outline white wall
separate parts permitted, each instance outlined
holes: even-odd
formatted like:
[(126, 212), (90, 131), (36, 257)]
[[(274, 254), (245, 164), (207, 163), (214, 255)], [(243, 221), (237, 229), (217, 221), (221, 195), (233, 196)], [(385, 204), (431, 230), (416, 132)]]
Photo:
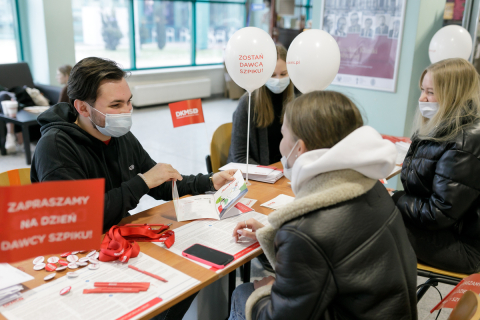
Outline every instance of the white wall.
[(75, 58), (71, 1), (63, 0), (19, 0), (20, 14), (22, 37), (25, 59), (29, 63), (35, 82), (43, 84), (48, 84), (57, 85), (55, 78), (57, 68), (64, 64), (75, 64)]

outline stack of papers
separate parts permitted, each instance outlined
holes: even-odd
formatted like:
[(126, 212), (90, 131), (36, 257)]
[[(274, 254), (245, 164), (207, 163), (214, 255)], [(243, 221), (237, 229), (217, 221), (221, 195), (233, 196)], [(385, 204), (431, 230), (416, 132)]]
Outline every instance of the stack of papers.
[(296, 198), (287, 195), (281, 194), (279, 195), (273, 199), (265, 203), (261, 204), (261, 206), (269, 208), (275, 210), (279, 209), (289, 203), (293, 202), (295, 199)]
[(0, 264), (0, 306), (4, 305), (21, 297), (21, 290), (23, 290), (21, 283), (34, 279), (33, 277), (8, 264)]
[[(254, 165), (248, 165), (248, 179), (257, 181), (261, 182), (272, 183), (272, 184), (279, 180), (283, 175), (283, 170), (268, 166)], [(232, 169), (241, 170), (245, 179), (246, 177), (247, 165), (239, 163), (230, 163), (218, 169), (221, 171), (229, 170)]]
[(4, 305), (21, 297), (21, 291), (23, 290), (23, 286), (19, 284), (17, 285), (11, 286), (0, 290), (0, 305)]

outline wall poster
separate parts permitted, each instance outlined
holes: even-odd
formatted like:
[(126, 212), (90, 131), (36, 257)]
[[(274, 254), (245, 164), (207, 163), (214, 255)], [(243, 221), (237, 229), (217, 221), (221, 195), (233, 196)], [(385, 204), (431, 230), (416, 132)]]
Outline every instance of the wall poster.
[(341, 60), (339, 72), (332, 84), (377, 90), (395, 92), (398, 69), (405, 12), (406, 0), (324, 0), (323, 16), (321, 28), (332, 35), (336, 40), (340, 48)]

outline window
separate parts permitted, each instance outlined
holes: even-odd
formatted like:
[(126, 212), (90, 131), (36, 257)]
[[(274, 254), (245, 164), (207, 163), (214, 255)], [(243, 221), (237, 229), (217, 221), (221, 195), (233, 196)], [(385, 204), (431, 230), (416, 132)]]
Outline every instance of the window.
[(203, 64), (221, 63), (224, 61), (223, 56), (223, 51), (229, 39), (234, 33), (245, 25), (245, 4), (232, 4), (200, 2), (196, 4), (197, 37), (196, 50), (196, 64)]
[(117, 62), (125, 69), (130, 69), (131, 67), (130, 11), (130, 1), (126, 0), (72, 0), (75, 48), (75, 54), (77, 62), (86, 57), (93, 56), (111, 59)]
[(105, 57), (116, 61), (125, 69), (133, 70), (140, 69), (215, 64), (223, 62), (223, 51), (226, 44), (235, 31), (245, 26), (245, 0), (227, 0), (221, 1), (195, 0), (176, 0), (172, 1), (152, 0), (72, 0), (72, 6), (74, 19), (75, 49), (77, 61), (89, 56)]
[(18, 24), (16, 8), (16, 0), (0, 0), (0, 63), (14, 63), (22, 60), (21, 53), (20, 43), (18, 35)]
[(136, 68), (143, 68), (190, 65), (192, 62), (191, 56), (192, 40), (192, 2), (170, 1), (143, 1), (135, 0), (135, 32), (138, 37), (136, 44)]

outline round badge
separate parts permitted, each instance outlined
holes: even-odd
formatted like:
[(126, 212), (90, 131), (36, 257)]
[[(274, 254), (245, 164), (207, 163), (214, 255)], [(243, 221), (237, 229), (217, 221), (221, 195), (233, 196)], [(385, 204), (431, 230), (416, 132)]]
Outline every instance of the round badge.
[(64, 260), (60, 259), (58, 262), (58, 264), (63, 265), (61, 266), (66, 266), (70, 263)]
[(94, 254), (95, 256), (96, 250), (93, 250), (87, 254), (86, 257), (92, 257)]
[(43, 263), (45, 259), (44, 258), (43, 256), (39, 256), (37, 257), (33, 260), (33, 264), (36, 265), (40, 263)]
[(68, 272), (67, 275), (68, 278), (74, 278), (78, 277), (78, 273), (74, 272)]
[(98, 264), (99, 262), (100, 261), (94, 258), (90, 258), (89, 261), (90, 263), (94, 264)]
[(47, 262), (52, 263), (56, 263), (60, 260), (59, 259), (58, 257), (52, 257), (48, 258)]
[(89, 260), (89, 258), (87, 257), (83, 257), (78, 260), (80, 262), (88, 262)]
[(66, 269), (67, 267), (68, 266), (60, 265), (62, 266), (57, 267), (56, 271), (61, 271)]
[(91, 264), (87, 267), (91, 270), (97, 270), (100, 266), (100, 264)]
[(85, 253), (88, 251), (86, 250), (82, 250), (78, 251), (78, 253)]
[(40, 263), (38, 264), (37, 264), (32, 268), (37, 271), (41, 270), (46, 267), (45, 263)]
[(83, 267), (88, 265), (88, 262), (82, 262), (78, 261), (77, 263), (76, 261), (77, 266)]
[(74, 255), (69, 255), (67, 258), (68, 261), (72, 263), (77, 261), (79, 260), (78, 256)]
[(52, 263), (48, 263), (45, 267), (45, 270), (51, 272), (51, 271), (55, 271), (57, 268), (57, 266), (56, 265)]
[(74, 261), (73, 263), (69, 263), (68, 266), (69, 269), (75, 269), (79, 267), (77, 265)]
[(99, 252), (96, 252), (93, 257), (96, 259), (98, 259), (99, 256)]
[(73, 250), (72, 255), (75, 255), (79, 253), (81, 251), (74, 251)]
[(70, 293), (71, 287), (72, 286), (69, 286), (64, 288), (60, 291), (60, 295), (64, 295), (68, 293), (69, 291)]
[(53, 274), (50, 274), (45, 277), (44, 278), (45, 282), (46, 281), (53, 279), (56, 275), (56, 273), (51, 273)]
[(66, 252), (60, 255), (60, 256), (64, 258), (69, 257), (67, 256), (71, 255), (71, 252)]

